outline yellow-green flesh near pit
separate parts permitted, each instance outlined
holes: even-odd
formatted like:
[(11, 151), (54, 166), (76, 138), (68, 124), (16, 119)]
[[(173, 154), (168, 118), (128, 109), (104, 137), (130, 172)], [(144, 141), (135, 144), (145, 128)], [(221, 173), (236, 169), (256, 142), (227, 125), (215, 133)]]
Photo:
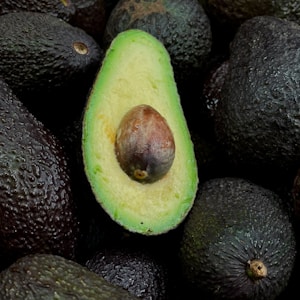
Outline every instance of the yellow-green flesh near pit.
[[(84, 114), (82, 142), (83, 160), (87, 177), (96, 199), (112, 219), (129, 231), (149, 235), (155, 235), (167, 232), (180, 224), (188, 213), (193, 204), (198, 184), (197, 166), (193, 146), (178, 94), (169, 55), (163, 44), (151, 35), (143, 31), (135, 29), (131, 29), (121, 33), (115, 38), (107, 51), (104, 59), (89, 96)], [(175, 142), (175, 157), (171, 168), (163, 178), (153, 183), (145, 184), (133, 180), (122, 170), (117, 160), (114, 147), (117, 129), (124, 115), (131, 109), (139, 104), (146, 104), (151, 106), (159, 112), (166, 120), (173, 134)]]

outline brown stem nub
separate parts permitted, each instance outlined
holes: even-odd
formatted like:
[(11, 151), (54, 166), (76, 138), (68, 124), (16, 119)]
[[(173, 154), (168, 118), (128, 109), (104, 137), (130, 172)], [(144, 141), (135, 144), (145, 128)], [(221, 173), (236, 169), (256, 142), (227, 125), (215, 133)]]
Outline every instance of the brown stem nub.
[(247, 262), (247, 266), (246, 268), (247, 274), (251, 279), (255, 281), (266, 277), (267, 275), (267, 269), (263, 262), (261, 260), (257, 259), (252, 259), (254, 260), (250, 260)]

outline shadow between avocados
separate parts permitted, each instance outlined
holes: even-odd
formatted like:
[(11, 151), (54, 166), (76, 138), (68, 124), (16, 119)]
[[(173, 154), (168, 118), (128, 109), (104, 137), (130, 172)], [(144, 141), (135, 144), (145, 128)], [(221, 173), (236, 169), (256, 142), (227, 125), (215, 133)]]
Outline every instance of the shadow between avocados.
[(146, 235), (155, 235), (164, 233), (178, 226), (187, 215), (193, 204), (198, 184), (198, 174), (193, 144), (181, 104), (168, 51), (160, 41), (150, 34), (138, 29), (130, 29), (120, 33), (115, 37), (107, 51), (88, 98), (83, 118), (82, 147), (84, 167), (86, 175), (96, 199), (113, 220), (129, 231)]

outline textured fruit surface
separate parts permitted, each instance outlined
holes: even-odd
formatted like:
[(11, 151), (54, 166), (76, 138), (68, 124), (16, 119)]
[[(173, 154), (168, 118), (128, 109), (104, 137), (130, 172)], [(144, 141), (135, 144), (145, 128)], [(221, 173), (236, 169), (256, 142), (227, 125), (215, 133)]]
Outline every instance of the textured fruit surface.
[(228, 72), (220, 93), (221, 101), (219, 101), (215, 113), (215, 121), (216, 137), (227, 153), (231, 160), (240, 165), (260, 166), (290, 168), (299, 165), (300, 157), (300, 130), (299, 117), (300, 103), (297, 95), (300, 90), (299, 77), (300, 70), (299, 65), (299, 48), (300, 26), (295, 23), (269, 16), (259, 16), (246, 21), (240, 28), (231, 44), (231, 52), (229, 60)]
[(0, 2), (0, 14), (5, 14), (13, 12), (23, 12), (21, 11), (30, 12), (35, 12), (46, 13), (62, 19), (67, 22), (71, 20), (75, 13), (75, 7), (72, 0), (67, 0), (17, 0), (19, 1), (11, 0), (4, 0)]
[(287, 286), (295, 264), (296, 254), (296, 237), (292, 223), (283, 201), (276, 193), (244, 179), (235, 177), (223, 177), (209, 180), (200, 186), (194, 205), (184, 225), (184, 231), (181, 243), (180, 255), (185, 277), (191, 284), (208, 293), (210, 299), (275, 299)]
[(45, 128), (27, 109), (12, 92), (8, 85), (0, 80), (0, 203), (0, 258), (6, 263), (28, 253), (43, 252), (54, 253), (71, 258), (75, 258), (78, 234), (78, 223), (76, 210), (72, 192), (67, 161), (62, 146), (52, 133)]
[(71, 260), (66, 259), (60, 256), (48, 254), (36, 254), (23, 257), (15, 262), (8, 268), (0, 274), (0, 295), (1, 299), (65, 299), (75, 299), (88, 300), (92, 299), (105, 300), (111, 299), (122, 300), (137, 300), (137, 298), (120, 287), (112, 284), (95, 273), (90, 271), (85, 267)]
[(68, 86), (78, 80), (83, 85), (86, 76), (98, 68), (101, 58), (101, 49), (94, 39), (81, 29), (73, 26), (61, 19), (45, 13), (31, 12), (22, 11), (20, 12), (8, 13), (0, 16), (0, 72), (4, 76), (6, 81), (19, 97), (31, 99), (33, 95), (40, 93), (41, 97), (45, 93)]
[(114, 284), (122, 287), (138, 297), (144, 299), (148, 299), (159, 300), (168, 299), (169, 288), (169, 275), (165, 265), (156, 257), (144, 249), (134, 249), (134, 248), (118, 246), (119, 247), (111, 247), (101, 250), (99, 250), (86, 261), (85, 266), (90, 270), (104, 277), (105, 279)]

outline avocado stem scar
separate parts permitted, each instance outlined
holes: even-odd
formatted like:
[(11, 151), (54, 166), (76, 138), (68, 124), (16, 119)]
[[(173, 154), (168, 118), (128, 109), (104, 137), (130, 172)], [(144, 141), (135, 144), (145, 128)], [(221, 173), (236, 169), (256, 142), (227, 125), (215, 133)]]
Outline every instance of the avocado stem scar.
[(253, 280), (255, 281), (266, 277), (267, 275), (267, 269), (263, 262), (261, 260), (257, 259), (252, 259), (254, 260), (249, 260), (247, 263), (246, 271), (248, 276)]
[(78, 54), (85, 55), (89, 52), (88, 46), (82, 42), (77, 42), (79, 41), (75, 42), (74, 41), (73, 46), (74, 49)]

